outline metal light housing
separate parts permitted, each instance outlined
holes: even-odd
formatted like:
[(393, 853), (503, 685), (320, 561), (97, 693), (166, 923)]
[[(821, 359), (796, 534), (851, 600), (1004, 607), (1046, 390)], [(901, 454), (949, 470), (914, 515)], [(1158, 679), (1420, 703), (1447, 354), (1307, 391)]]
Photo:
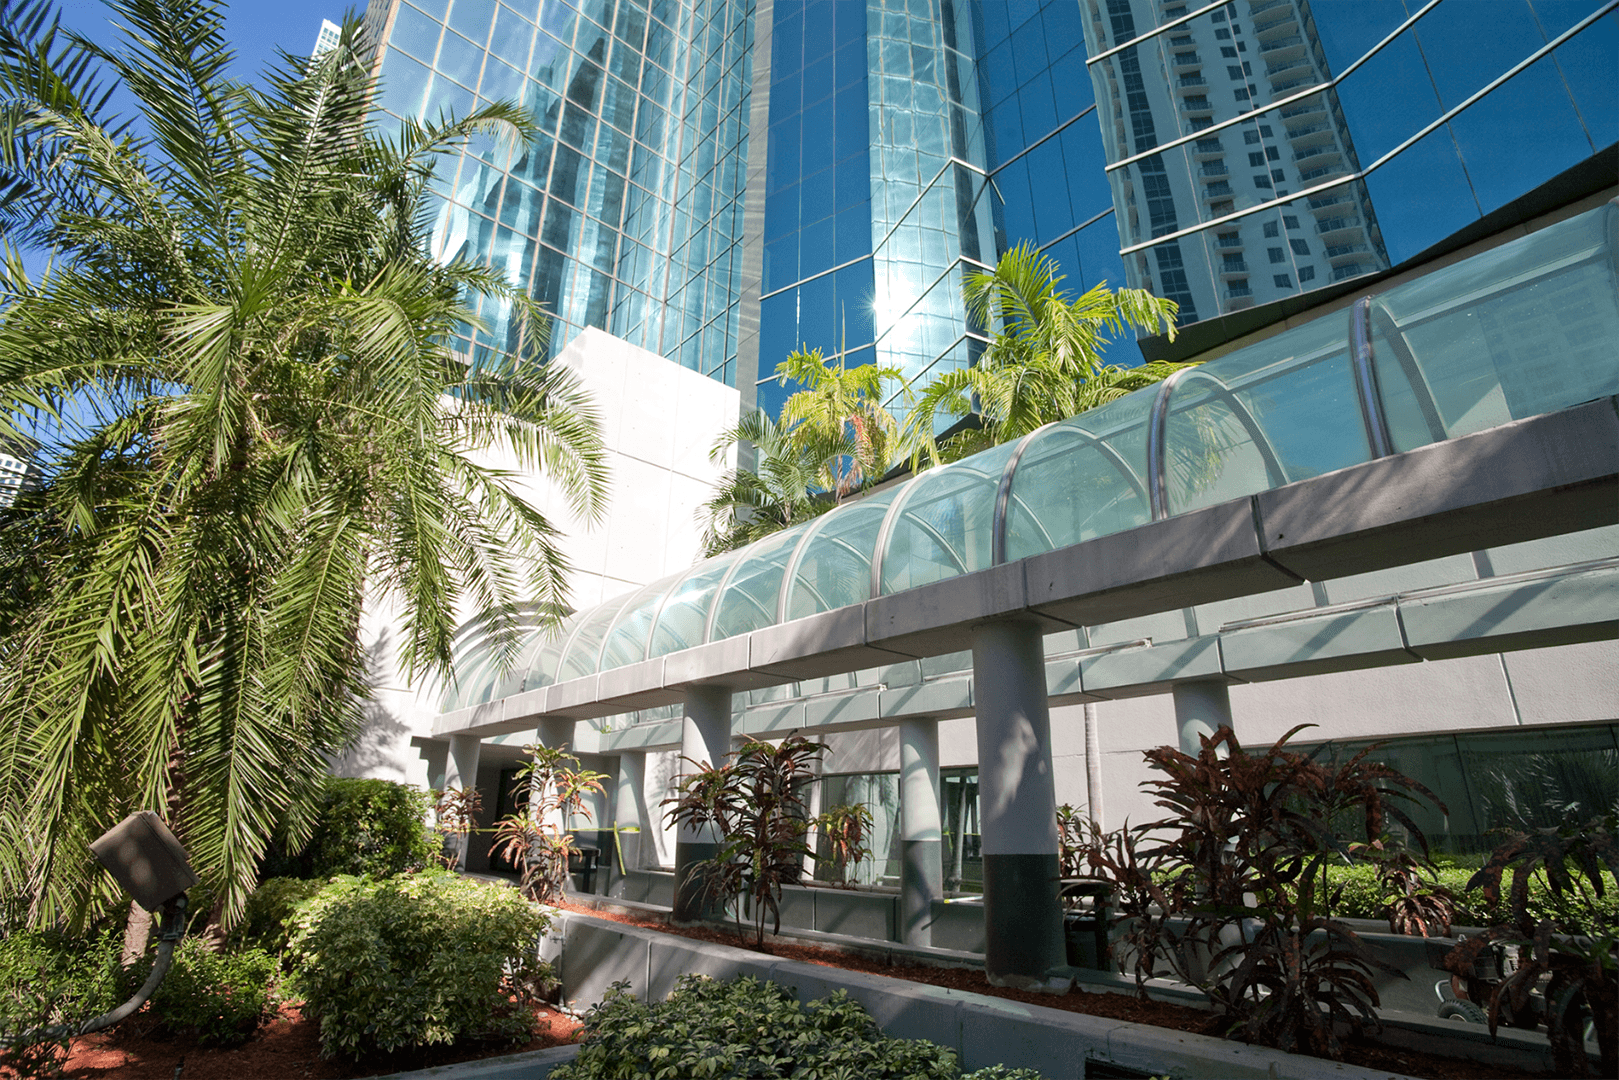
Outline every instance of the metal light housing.
[(140, 906), (155, 913), (200, 881), (192, 869), (184, 849), (155, 812), (137, 810), (89, 845), (92, 853)]

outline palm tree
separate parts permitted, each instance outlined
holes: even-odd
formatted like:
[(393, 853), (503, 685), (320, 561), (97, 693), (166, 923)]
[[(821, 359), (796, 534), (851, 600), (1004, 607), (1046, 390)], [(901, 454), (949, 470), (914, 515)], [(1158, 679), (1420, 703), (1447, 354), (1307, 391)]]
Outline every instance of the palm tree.
[(793, 381), (804, 387), (789, 397), (782, 407), (781, 422), (796, 439), (808, 445), (835, 443), (846, 436), (852, 441), (855, 452), (829, 460), (818, 481), (836, 502), (883, 475), (894, 458), (899, 432), (898, 424), (882, 403), (885, 382), (904, 381), (900, 369), (870, 364), (847, 368), (843, 351), (829, 361), (820, 349), (795, 351), (775, 369), (781, 386)]
[[(1044, 425), (1091, 409), (1158, 381), (1185, 365), (1160, 361), (1127, 368), (1102, 364), (1101, 353), (1109, 339), (1133, 326), (1174, 337), (1178, 304), (1137, 289), (1109, 290), (1104, 282), (1075, 298), (1058, 288), (1064, 279), (1053, 260), (1024, 243), (1003, 254), (994, 271), (970, 274), (963, 285), (969, 318), (976, 325), (1000, 324), (978, 365), (944, 372), (924, 388), (906, 421), (905, 436), (913, 447), (912, 468), (956, 459), (1027, 434)], [(964, 430), (941, 443), (934, 436), (940, 415), (960, 416), (975, 412), (981, 416), (982, 427)]]
[(808, 432), (773, 420), (764, 410), (755, 410), (719, 436), (710, 451), (711, 461), (722, 462), (733, 447), (744, 441), (752, 445), (756, 458), (752, 468), (740, 464), (723, 474), (712, 497), (698, 510), (698, 520), (704, 524), (703, 549), (706, 557), (733, 550), (828, 511), (836, 504), (830, 496), (821, 494), (823, 478), (842, 460), (855, 458), (860, 450), (848, 432)]
[[(309, 834), (308, 808), (329, 761), (356, 734), (369, 688), (358, 620), (368, 600), (392, 598), (403, 612), (401, 657), (409, 671), (448, 675), (459, 608), (481, 609), (499, 649), (516, 650), (522, 600), (559, 611), (567, 589), (554, 526), (479, 455), (496, 447), (557, 484), (587, 521), (604, 512), (605, 464), (596, 419), (567, 371), (540, 363), (545, 323), (529, 299), (494, 270), (426, 257), (424, 203), (434, 160), (474, 133), (526, 139), (534, 127), (520, 108), (501, 104), (435, 127), (407, 123), (392, 142), (366, 130), (373, 95), (359, 23), (350, 20), (339, 47), (312, 61), (287, 56), (259, 90), (229, 82), (221, 12), (206, 0), (113, 0), (126, 39), (116, 52), (60, 31), (42, 0), (8, 4), (0, 26), (0, 213), (9, 241), (53, 248), (55, 263), (35, 281), (13, 255), (0, 271), (0, 413), (15, 427), (32, 413), (50, 418), (44, 485), (0, 521), (0, 892), (26, 897), (34, 921), (79, 917), (115, 900), (85, 843), (133, 809), (158, 810), (185, 843), (228, 922), (239, 915), (267, 842), (284, 823), (293, 844)], [(462, 298), (482, 294), (510, 305), (518, 329), (510, 350), (468, 359), (451, 351), (458, 326), (481, 326)], [(109, 114), (105, 88), (120, 83), (139, 105), (138, 126)]]

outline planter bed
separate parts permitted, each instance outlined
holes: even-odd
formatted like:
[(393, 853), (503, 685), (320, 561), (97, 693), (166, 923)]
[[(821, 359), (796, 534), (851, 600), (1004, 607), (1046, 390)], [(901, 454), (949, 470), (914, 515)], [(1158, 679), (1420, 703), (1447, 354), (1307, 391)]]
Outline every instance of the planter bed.
[[(1274, 1075), (1327, 1075), (1359, 1072), (1327, 1060), (1289, 1055), (1239, 1043), (1206, 1039), (1221, 1034), (1221, 1022), (1205, 1009), (1165, 1001), (1140, 999), (1123, 978), (1098, 994), (1079, 988), (1060, 998), (989, 986), (980, 967), (963, 957), (950, 967), (946, 957), (906, 963), (900, 947), (806, 944), (768, 934), (764, 954), (739, 947), (735, 929), (714, 924), (670, 926), (667, 910), (588, 896), (563, 903), (564, 910), (587, 919), (562, 919), (566, 923), (606, 920), (631, 928), (678, 936), (717, 947), (695, 968), (690, 957), (668, 957), (680, 970), (663, 970), (641, 950), (652, 947), (612, 933), (596, 934), (576, 948), (556, 939), (550, 946), (562, 953), (562, 979), (577, 1008), (588, 1006), (617, 978), (630, 978), (638, 993), (665, 994), (675, 975), (693, 969), (717, 975), (748, 972), (766, 977), (783, 961), (797, 961), (904, 981), (942, 990), (951, 1004), (983, 997), (1029, 1005), (1003, 1016), (987, 1015), (980, 1019), (1010, 1032), (1046, 1014), (1058, 1025), (1064, 1012), (1164, 1029), (1180, 1034), (1171, 1037), (1147, 1031), (1130, 1039), (1162, 1044), (1156, 1072), (1187, 1076), (1200, 1075), (1184, 1058), (1192, 1044), (1204, 1045), (1204, 1053), (1280, 1057), (1289, 1065)], [(1350, 1039), (1345, 1064), (1380, 1073), (1439, 1078), (1517, 1078), (1555, 1075), (1489, 1061), (1496, 1051), (1483, 1031), (1461, 1031), (1438, 1020), (1417, 1024), (1414, 1032), (1398, 1031), (1392, 1045), (1361, 1038)], [(917, 1000), (899, 1008), (897, 1031), (880, 1010), (868, 1007), (891, 1034), (906, 1037), (933, 1037), (915, 1026), (930, 1008), (928, 1001)], [(1413, 1048), (1452, 1035), (1461, 1037), (1460, 1050), (1486, 1058), (1443, 1057)], [(1253, 1061), (1222, 1060), (1218, 1075), (1243, 1075), (1256, 1065), (1263, 1076), (1269, 1066)], [(1051, 1080), (1077, 1076), (1082, 1063), (1068, 1059), (1066, 1071), (1045, 1070)], [(972, 1067), (993, 1063), (964, 1052), (964, 1063)], [(1522, 1048), (1502, 1046), (1503, 1056), (1521, 1056)], [(807, 996), (823, 996), (831, 990), (805, 987)], [(895, 988), (900, 997), (914, 997), (916, 992)], [(991, 1000), (973, 1009), (996, 1008)], [(779, 983), (788, 968), (774, 973)]]
[(287, 1080), (294, 1077), (321, 1080), (382, 1076), (399, 1072), (540, 1050), (571, 1043), (580, 1022), (549, 1007), (536, 1011), (541, 1023), (539, 1036), (525, 1044), (475, 1042), (367, 1057), (358, 1062), (321, 1058), (317, 1024), (302, 1017), (298, 1002), (283, 1002), (278, 1015), (263, 1024), (246, 1043), (230, 1048), (198, 1047), (193, 1039), (153, 1037), (144, 1030), (140, 1013), (114, 1030), (74, 1040), (62, 1076), (70, 1080), (175, 1080)]

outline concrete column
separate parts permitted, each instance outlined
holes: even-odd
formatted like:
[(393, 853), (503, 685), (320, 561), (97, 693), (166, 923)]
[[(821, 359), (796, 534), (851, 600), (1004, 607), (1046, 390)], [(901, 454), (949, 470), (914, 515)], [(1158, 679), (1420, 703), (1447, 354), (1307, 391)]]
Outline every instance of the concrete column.
[[(463, 789), (476, 787), (479, 762), (481, 754), (481, 736), (468, 734), (455, 734), (450, 737), (449, 753), (447, 757), (444, 789)], [(462, 833), (455, 841), (456, 870), (465, 870), (467, 863), (470, 834)]]
[(931, 719), (913, 719), (900, 722), (901, 839), (902, 843), (900, 911), (901, 940), (907, 945), (930, 946), (934, 902), (943, 898), (942, 835), (940, 812), (938, 721)]
[[(681, 754), (691, 761), (716, 766), (725, 762), (731, 748), (732, 693), (724, 687), (696, 686), (685, 690)], [(675, 850), (675, 897), (673, 916), (676, 921), (687, 922), (718, 912), (715, 905), (705, 905), (697, 889), (688, 886), (692, 864), (715, 857), (723, 840), (711, 824), (695, 829), (682, 824), (677, 828)], [(692, 767), (689, 762), (682, 762), (684, 770)]]
[[(613, 827), (615, 831), (615, 849), (608, 857), (616, 859), (622, 852), (622, 867), (615, 861), (614, 872), (622, 878), (625, 873), (639, 868), (642, 837), (647, 826), (644, 813), (645, 754), (641, 752), (623, 751), (618, 758)], [(613, 895), (619, 895), (621, 890), (613, 890)]]
[(1172, 693), (1180, 750), (1195, 757), (1201, 752), (1201, 736), (1211, 736), (1221, 725), (1233, 725), (1228, 685), (1211, 679), (1174, 684)]
[(972, 644), (977, 734), (986, 939), (985, 971), (990, 984), (1040, 992), (1065, 993), (1072, 981), (1051, 973), (1065, 963), (1058, 879), (1058, 841), (1055, 818), (1055, 796), (1042, 636), (1037, 623), (1005, 622), (975, 627)]

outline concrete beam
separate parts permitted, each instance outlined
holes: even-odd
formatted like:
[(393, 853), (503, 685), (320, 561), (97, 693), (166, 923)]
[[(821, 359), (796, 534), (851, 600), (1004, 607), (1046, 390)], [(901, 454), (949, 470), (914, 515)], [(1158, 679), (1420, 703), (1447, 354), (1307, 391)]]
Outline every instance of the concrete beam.
[(1304, 579), (1323, 580), (1612, 524), (1619, 519), (1619, 419), (1613, 398), (1605, 398), (1569, 409), (1525, 419), (1259, 493), (1254, 498), (1267, 557)]
[(1243, 498), (1024, 559), (1029, 607), (1076, 625), (1092, 626), (1146, 614), (1294, 586), (1300, 578), (1268, 561), (1259, 543), (1251, 499)]
[(892, 651), (873, 647), (867, 643), (865, 604), (855, 604), (754, 631), (751, 637), (750, 665), (754, 671), (780, 676), (785, 680), (819, 678), (868, 667), (892, 664), (903, 656)]

